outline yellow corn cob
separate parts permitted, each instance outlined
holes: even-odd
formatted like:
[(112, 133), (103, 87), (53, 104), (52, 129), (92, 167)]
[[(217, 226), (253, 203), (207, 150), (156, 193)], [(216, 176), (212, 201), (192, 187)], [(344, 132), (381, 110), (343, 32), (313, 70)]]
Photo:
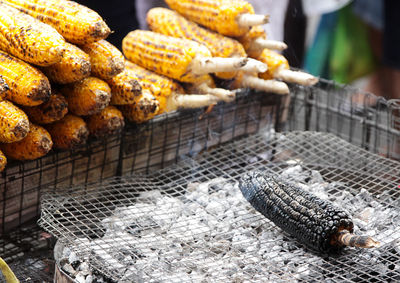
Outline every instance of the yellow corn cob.
[(58, 93), (52, 93), (50, 97), (49, 101), (46, 102), (38, 106), (30, 107), (23, 107), (23, 111), (27, 114), (30, 120), (31, 121), (38, 124), (48, 124), (59, 120), (63, 118), (67, 114), (68, 110), (68, 105), (67, 101), (64, 96)]
[(302, 84), (303, 85), (312, 85), (318, 82), (317, 78), (309, 74), (303, 72), (297, 71), (290, 71), (288, 62), (284, 56), (274, 51), (268, 49), (264, 49), (258, 59), (259, 60), (267, 64), (270, 68), (265, 72), (259, 74), (259, 77), (268, 80), (274, 78), (289, 82)]
[(110, 29), (99, 15), (98, 13), (88, 8), (73, 1), (43, 0), (5, 0), (6, 3), (28, 14), (53, 27), (68, 41), (75, 44), (85, 44), (106, 38), (110, 34)]
[(53, 141), (54, 146), (52, 147), (59, 149), (72, 149), (78, 146), (85, 144), (89, 136), (89, 132), (85, 121), (81, 118), (72, 114), (67, 114), (64, 118), (60, 120), (45, 126), (50, 134)]
[(0, 51), (0, 73), (10, 89), (6, 94), (8, 99), (18, 104), (29, 106), (33, 106), (38, 105), (48, 100), (51, 92), (50, 84), (46, 76), (42, 72), (19, 59), (11, 56), (4, 52)]
[[(172, 36), (192, 40), (205, 45), (211, 52), (212, 56), (217, 57), (222, 57), (226, 58), (233, 57), (248, 57), (242, 45), (237, 41), (201, 27), (195, 23), (188, 20), (174, 11), (164, 8), (151, 8), (147, 14), (147, 22), (151, 30), (155, 32), (170, 36)], [(230, 79), (235, 76), (236, 72), (231, 72), (229, 73), (216, 73), (217, 76), (223, 79)]]
[(241, 36), (247, 32), (251, 26), (264, 24), (268, 22), (268, 16), (254, 15), (254, 9), (248, 2), (241, 0), (165, 0), (169, 7), (181, 14), (190, 20), (202, 25), (223, 35), (235, 37)]
[[(213, 57), (207, 47), (203, 45), (191, 40), (172, 37), (149, 31), (136, 30), (129, 33), (123, 40), (122, 46), (123, 52), (127, 59), (147, 69), (174, 79), (184, 82), (196, 82), (204, 80), (205, 74), (216, 72), (228, 72), (246, 68), (248, 58), (229, 58)], [(249, 66), (263, 72), (266, 70), (266, 65), (260, 62), (257, 64)]]
[(96, 114), (87, 117), (86, 121), (89, 131), (90, 135), (97, 137), (97, 138), (111, 135), (116, 134), (120, 132), (124, 126), (124, 118), (121, 112), (116, 107), (112, 106), (108, 106), (100, 112)]
[[(196, 108), (210, 105), (224, 99), (217, 96), (211, 95), (184, 95), (184, 89), (179, 84), (168, 78), (145, 69), (127, 60), (125, 63), (127, 69), (133, 72), (140, 82), (144, 91), (148, 91), (159, 101), (159, 107), (158, 114), (175, 110), (179, 108)], [(206, 83), (208, 81), (202, 81), (202, 83)], [(207, 78), (211, 79), (208, 75)]]
[(27, 62), (41, 66), (47, 66), (59, 62), (64, 51), (65, 40), (54, 28), (39, 21), (23, 13), (12, 7), (0, 2), (0, 49), (9, 53)]
[(166, 102), (169, 96), (174, 93), (184, 93), (184, 90), (182, 86), (170, 79), (164, 76), (157, 74), (139, 66), (129, 61), (125, 61), (126, 68), (133, 76), (137, 78), (141, 85), (143, 89), (148, 91), (160, 102), (158, 114), (164, 112), (166, 108)]
[(5, 168), (7, 164), (7, 159), (3, 152), (0, 151), (0, 172), (4, 171)]
[(112, 44), (105, 40), (99, 40), (99, 41), (85, 45), (80, 47), (90, 56), (90, 61), (92, 68), (92, 74), (97, 77), (106, 80), (122, 72), (124, 68), (124, 58), (122, 53)]
[(41, 157), (47, 154), (51, 150), (53, 143), (50, 135), (47, 130), (40, 126), (30, 123), (29, 127), (29, 131), (26, 137), (21, 140), (17, 142), (0, 144), (0, 148), (9, 159), (22, 160), (33, 160)]
[(68, 103), (68, 108), (70, 112), (76, 115), (80, 116), (91, 115), (99, 112), (103, 109), (109, 104), (111, 97), (111, 90), (107, 83), (102, 80), (95, 77), (88, 77), (80, 81), (70, 84), (64, 86), (60, 89), (62, 93), (66, 98)]
[(4, 101), (0, 101), (0, 142), (5, 143), (15, 142), (20, 140), (24, 138), (27, 134), (29, 130), (29, 121), (27, 115), (20, 109), (7, 100), (2, 100)]
[(0, 99), (4, 99), (6, 95), (6, 93), (9, 89), (9, 87), (0, 74)]
[(86, 77), (90, 76), (91, 72), (91, 67), (89, 55), (75, 45), (66, 42), (65, 47), (65, 51), (60, 62), (59, 62), (47, 67), (43, 67), (42, 70), (45, 74), (51, 81), (55, 83), (62, 84), (72, 83), (81, 80)]
[(159, 113), (159, 109), (160, 103), (148, 90), (143, 90), (142, 93), (136, 102), (132, 104), (120, 105), (119, 108), (125, 118), (129, 121), (136, 123), (142, 123), (151, 119)]

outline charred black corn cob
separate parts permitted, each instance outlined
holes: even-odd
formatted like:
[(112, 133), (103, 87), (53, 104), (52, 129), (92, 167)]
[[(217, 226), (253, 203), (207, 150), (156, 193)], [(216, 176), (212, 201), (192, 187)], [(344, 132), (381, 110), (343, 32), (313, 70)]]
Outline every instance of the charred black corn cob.
[(345, 212), (327, 201), (322, 200), (298, 187), (279, 178), (258, 171), (248, 173), (240, 179), (239, 188), (244, 196), (254, 208), (282, 229), (310, 248), (323, 253), (335, 252), (346, 246), (369, 248), (379, 246), (379, 243), (368, 237), (353, 235), (353, 223), (350, 216)]

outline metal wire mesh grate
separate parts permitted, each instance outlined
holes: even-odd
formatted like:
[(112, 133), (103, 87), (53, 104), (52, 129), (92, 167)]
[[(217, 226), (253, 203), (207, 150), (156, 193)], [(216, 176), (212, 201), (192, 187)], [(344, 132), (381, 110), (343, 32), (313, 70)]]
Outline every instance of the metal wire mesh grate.
[[(201, 155), (196, 159), (188, 159), (179, 164), (149, 175), (138, 175), (114, 178), (93, 185), (54, 192), (44, 195), (42, 203), (42, 214), (39, 225), (60, 239), (63, 244), (74, 249), (81, 258), (86, 258), (94, 269), (113, 280), (171, 282), (175, 280), (209, 280), (213, 281), (242, 280), (283, 282), (288, 281), (309, 282), (314, 280), (328, 282), (340, 281), (357, 282), (368, 280), (375, 282), (395, 282), (400, 280), (400, 188), (400, 163), (376, 155), (354, 146), (332, 134), (312, 132), (295, 132), (272, 135), (268, 132), (243, 138), (234, 142), (221, 145)], [(375, 250), (362, 250), (346, 249), (342, 255), (336, 257), (314, 254), (283, 233), (270, 222), (254, 211), (241, 196), (236, 184), (242, 173), (255, 169), (263, 169), (278, 174), (296, 165), (301, 165), (304, 170), (317, 170), (322, 175), (324, 182), (342, 184), (328, 188), (329, 199), (338, 200), (344, 191), (350, 196), (368, 193), (370, 201), (376, 204), (376, 209), (392, 216), (389, 222), (382, 222), (376, 228), (376, 236), (382, 243), (382, 247)], [(191, 210), (196, 212), (185, 222), (178, 221), (176, 211), (181, 214)], [(216, 193), (217, 201), (212, 208), (207, 205), (207, 195), (211, 193)], [(224, 197), (232, 201), (230, 206), (222, 209)], [(229, 221), (225, 217), (227, 213), (234, 215)], [(207, 214), (208, 225), (201, 219)], [(250, 242), (257, 234), (257, 242)], [(179, 245), (178, 252), (171, 252)], [(273, 234), (265, 234), (268, 230)], [(197, 192), (198, 187), (204, 188)]]

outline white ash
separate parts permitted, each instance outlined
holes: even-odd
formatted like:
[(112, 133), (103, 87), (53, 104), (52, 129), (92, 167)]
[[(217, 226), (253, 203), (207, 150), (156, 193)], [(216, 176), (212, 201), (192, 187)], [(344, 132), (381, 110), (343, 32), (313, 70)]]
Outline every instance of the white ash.
[[(309, 251), (287, 235), (253, 209), (242, 196), (237, 183), (221, 178), (217, 178), (205, 183), (190, 183), (184, 196), (176, 197), (164, 194), (159, 191), (144, 192), (134, 205), (116, 208), (113, 215), (101, 221), (101, 225), (106, 231), (102, 238), (90, 240), (86, 238), (77, 238), (74, 244), (64, 249), (63, 258), (67, 259), (63, 269), (73, 275), (76, 282), (212, 282), (216, 281), (233, 282), (259, 282), (335, 281), (328, 270), (333, 269), (342, 280), (340, 267), (328, 264), (324, 258)], [(281, 176), (295, 182), (304, 189), (348, 211), (353, 217), (356, 233), (369, 235), (380, 241), (383, 247), (379, 249), (363, 250), (347, 249), (351, 254), (351, 261), (347, 255), (347, 266), (360, 264), (376, 273), (386, 275), (400, 267), (400, 205), (388, 206), (384, 203), (395, 202), (388, 196), (374, 196), (363, 188), (358, 191), (349, 191), (345, 183), (335, 182), (326, 182), (318, 171), (303, 169), (299, 164), (282, 171)], [(384, 266), (384, 254), (393, 247), (398, 258), (390, 267)], [(76, 254), (80, 256), (79, 264), (76, 264)], [(346, 275), (350, 280), (352, 275)]]

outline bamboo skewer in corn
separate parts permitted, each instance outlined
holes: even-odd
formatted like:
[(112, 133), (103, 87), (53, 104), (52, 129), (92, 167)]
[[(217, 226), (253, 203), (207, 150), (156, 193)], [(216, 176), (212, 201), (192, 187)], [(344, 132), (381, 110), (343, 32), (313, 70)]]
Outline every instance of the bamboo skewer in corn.
[(169, 7), (184, 16), (190, 20), (226, 36), (237, 37), (244, 35), (253, 26), (262, 25), (268, 23), (269, 19), (269, 15), (258, 15), (254, 14), (254, 10), (251, 4), (246, 1), (240, 0), (233, 1), (229, 0), (165, 0)]
[(179, 81), (193, 83), (201, 81), (201, 77), (208, 73), (223, 72), (228, 72), (240, 70), (263, 72), (267, 71), (267, 65), (254, 60), (250, 61), (246, 58), (227, 58), (213, 57), (207, 47), (191, 40), (177, 38), (156, 33), (150, 31), (136, 30), (131, 32), (123, 39), (122, 46), (123, 52), (127, 59), (145, 68)]
[(280, 79), (286, 82), (296, 83), (308, 86), (316, 84), (318, 82), (318, 78), (310, 74), (300, 71), (294, 71), (290, 70), (288, 62), (284, 56), (274, 51), (268, 49), (264, 49), (258, 59), (259, 60), (269, 65), (269, 69), (265, 72), (259, 74), (259, 77), (267, 80), (275, 78)]
[(265, 31), (262, 26), (253, 26), (250, 31), (246, 33), (242, 36), (236, 39), (242, 44), (246, 51), (248, 55), (253, 58), (258, 58), (264, 49), (268, 49), (281, 51), (287, 48), (287, 45), (283, 42), (272, 40), (267, 40), (267, 35)]
[[(185, 18), (174, 11), (166, 8), (151, 8), (147, 14), (147, 23), (152, 31), (166, 35), (195, 41), (206, 46), (214, 57), (231, 58), (246, 58), (247, 56), (246, 52), (242, 45), (236, 40), (222, 35), (210, 30), (201, 27), (197, 24)], [(223, 79), (229, 79), (234, 78), (237, 72), (222, 72), (224, 73), (217, 72), (216, 76)], [(255, 64), (259, 64), (259, 62), (251, 62)]]
[(262, 91), (269, 92), (277, 94), (285, 95), (289, 93), (289, 87), (283, 82), (271, 79), (262, 79), (254, 75), (250, 75), (242, 73), (239, 73), (234, 80), (231, 86), (231, 88), (235, 89), (240, 88), (250, 88)]

